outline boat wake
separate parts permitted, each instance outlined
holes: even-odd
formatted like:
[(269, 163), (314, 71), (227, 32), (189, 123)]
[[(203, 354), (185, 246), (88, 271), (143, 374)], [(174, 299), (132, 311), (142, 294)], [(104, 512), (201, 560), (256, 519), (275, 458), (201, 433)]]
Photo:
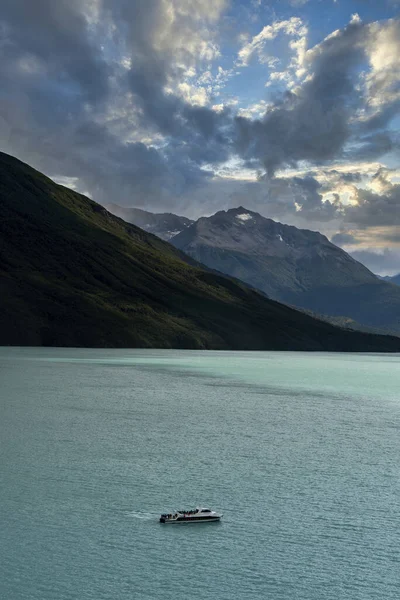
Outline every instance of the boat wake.
[(152, 519), (159, 517), (158, 513), (141, 512), (135, 511), (129, 511), (125, 513), (128, 518), (134, 518), (144, 520), (154, 520)]

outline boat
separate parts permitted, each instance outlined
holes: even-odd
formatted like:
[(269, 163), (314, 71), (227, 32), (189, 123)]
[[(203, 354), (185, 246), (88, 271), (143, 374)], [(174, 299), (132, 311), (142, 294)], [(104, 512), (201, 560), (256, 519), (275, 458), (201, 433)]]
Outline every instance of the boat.
[(160, 523), (168, 523), (173, 524), (184, 523), (215, 522), (219, 521), (223, 515), (207, 508), (199, 507), (193, 510), (184, 511), (176, 511), (175, 513), (167, 514), (161, 514), (160, 519)]

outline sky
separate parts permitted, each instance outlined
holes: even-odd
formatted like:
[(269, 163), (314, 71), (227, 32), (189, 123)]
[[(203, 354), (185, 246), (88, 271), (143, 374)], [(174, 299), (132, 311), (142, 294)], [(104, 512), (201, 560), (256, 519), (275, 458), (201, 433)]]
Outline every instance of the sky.
[(281, 222), (320, 231), (378, 274), (400, 273), (400, 2), (393, 0), (107, 0), (2, 0), (0, 8), (0, 149), (28, 163), (56, 180), (104, 204), (113, 203), (159, 212), (168, 211), (194, 218), (241, 205)]

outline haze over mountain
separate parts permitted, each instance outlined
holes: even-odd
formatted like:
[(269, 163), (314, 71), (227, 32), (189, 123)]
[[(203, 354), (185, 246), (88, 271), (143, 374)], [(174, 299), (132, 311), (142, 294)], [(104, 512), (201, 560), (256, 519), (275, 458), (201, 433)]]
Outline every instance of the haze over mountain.
[(83, 196), (57, 184), (13, 157), (0, 152), (0, 344), (24, 345), (206, 348), (400, 351), (400, 339), (388, 336), (379, 336), (342, 330), (273, 301), (236, 282), (201, 269), (190, 259), (169, 244), (110, 214), (105, 208)]
[(120, 206), (114, 203), (109, 204), (104, 204), (105, 208), (115, 215), (130, 223), (134, 224), (144, 230), (154, 234), (163, 239), (168, 240), (179, 233), (187, 227), (191, 225), (194, 221), (186, 217), (180, 216), (170, 213), (153, 213), (137, 208), (132, 208)]
[(395, 284), (400, 286), (400, 272), (399, 274), (392, 276), (384, 276), (380, 278), (384, 280), (384, 281)]
[(325, 236), (317, 232), (299, 229), (273, 221), (240, 206), (239, 208), (221, 211), (210, 217), (204, 217), (170, 240), (174, 245), (198, 261), (212, 268), (235, 277), (263, 291), (271, 298), (324, 315), (348, 317), (366, 326), (400, 332), (400, 289), (381, 280), (344, 251), (330, 242)]

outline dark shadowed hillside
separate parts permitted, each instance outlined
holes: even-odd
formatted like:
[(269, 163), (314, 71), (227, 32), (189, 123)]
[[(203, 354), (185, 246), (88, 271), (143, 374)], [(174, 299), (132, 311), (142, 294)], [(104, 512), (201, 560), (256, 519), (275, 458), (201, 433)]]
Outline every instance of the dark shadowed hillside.
[(184, 261), (180, 252), (167, 243), (119, 219), (91, 200), (53, 182), (48, 178), (12, 157), (0, 153), (0, 344), (77, 346), (250, 349), (278, 349), (400, 351), (400, 339), (345, 331), (279, 304), (233, 281), (203, 270)]

